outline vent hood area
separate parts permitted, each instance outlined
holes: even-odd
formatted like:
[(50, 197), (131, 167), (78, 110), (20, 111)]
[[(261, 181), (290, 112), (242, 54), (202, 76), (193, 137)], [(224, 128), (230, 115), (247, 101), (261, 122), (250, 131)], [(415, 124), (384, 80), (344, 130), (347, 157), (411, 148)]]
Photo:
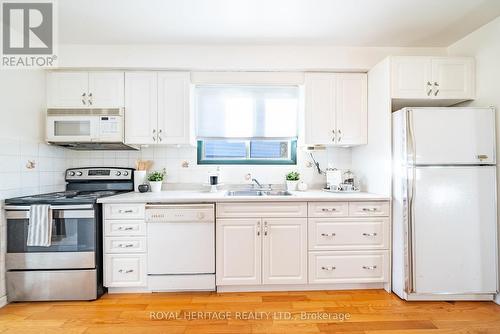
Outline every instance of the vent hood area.
[(129, 150), (139, 150), (139, 146), (129, 145), (119, 142), (110, 143), (94, 142), (53, 142), (49, 142), (50, 144), (63, 147), (69, 149), (80, 151), (99, 150), (103, 151), (106, 150), (114, 150), (118, 151), (118, 150), (122, 151)]

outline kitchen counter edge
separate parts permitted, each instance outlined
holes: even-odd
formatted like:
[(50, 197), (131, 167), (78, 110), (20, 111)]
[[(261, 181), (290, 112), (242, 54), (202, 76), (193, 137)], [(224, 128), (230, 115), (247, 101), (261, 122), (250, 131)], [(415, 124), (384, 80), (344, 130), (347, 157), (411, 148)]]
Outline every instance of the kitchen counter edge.
[(182, 203), (213, 202), (217, 203), (230, 202), (299, 202), (322, 201), (391, 201), (390, 197), (382, 195), (364, 192), (354, 193), (331, 193), (319, 191), (293, 192), (292, 196), (226, 196), (226, 191), (220, 191), (216, 193), (193, 191), (183, 191), (173, 190), (171, 191), (164, 191), (157, 193), (144, 193), (130, 192), (102, 198), (98, 199), (98, 203), (108, 204), (119, 203)]

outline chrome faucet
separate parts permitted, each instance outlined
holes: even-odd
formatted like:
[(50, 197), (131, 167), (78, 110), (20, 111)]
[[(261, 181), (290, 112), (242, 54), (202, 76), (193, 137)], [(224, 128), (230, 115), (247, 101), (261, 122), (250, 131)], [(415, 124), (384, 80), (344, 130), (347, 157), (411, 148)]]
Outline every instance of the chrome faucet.
[(258, 185), (260, 189), (261, 187), (262, 189), (262, 186), (260, 182), (254, 178), (252, 178), (252, 181)]

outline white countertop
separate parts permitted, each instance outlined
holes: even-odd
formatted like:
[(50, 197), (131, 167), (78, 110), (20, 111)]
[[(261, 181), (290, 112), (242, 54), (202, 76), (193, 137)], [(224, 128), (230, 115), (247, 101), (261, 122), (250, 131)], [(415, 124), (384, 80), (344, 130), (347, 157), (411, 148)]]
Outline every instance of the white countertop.
[(98, 203), (182, 203), (205, 202), (257, 202), (261, 201), (270, 202), (295, 201), (356, 201), (379, 200), (391, 200), (388, 196), (381, 195), (364, 192), (354, 193), (331, 193), (319, 190), (311, 190), (303, 192), (296, 191), (290, 196), (226, 196), (226, 190), (222, 190), (214, 193), (199, 191), (168, 190), (156, 193), (149, 192), (145, 193), (131, 192), (98, 199)]

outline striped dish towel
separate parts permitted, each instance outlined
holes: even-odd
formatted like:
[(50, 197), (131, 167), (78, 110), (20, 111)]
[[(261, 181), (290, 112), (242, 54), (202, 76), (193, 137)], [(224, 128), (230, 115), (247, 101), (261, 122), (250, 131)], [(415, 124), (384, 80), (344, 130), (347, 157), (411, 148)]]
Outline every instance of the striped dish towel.
[(51, 246), (52, 226), (52, 211), (50, 205), (42, 204), (35, 205), (30, 205), (30, 211), (27, 242), (27, 246), (38, 246), (47, 247)]

